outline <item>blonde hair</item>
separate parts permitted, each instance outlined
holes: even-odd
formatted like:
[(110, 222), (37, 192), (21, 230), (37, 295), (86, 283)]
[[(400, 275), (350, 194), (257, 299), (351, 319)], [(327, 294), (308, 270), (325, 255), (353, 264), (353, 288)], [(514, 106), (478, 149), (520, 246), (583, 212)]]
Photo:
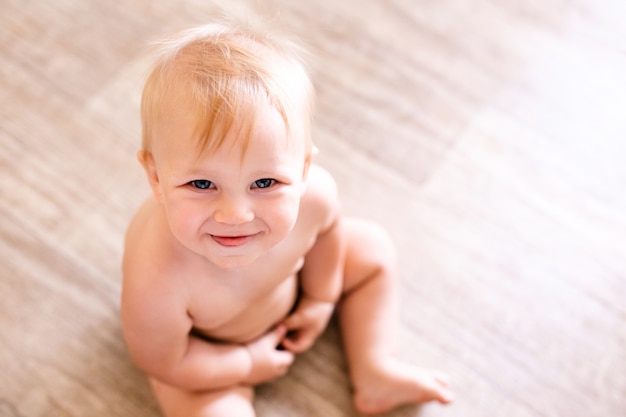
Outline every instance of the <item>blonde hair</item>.
[(301, 117), (305, 124), (303, 131), (307, 154), (311, 153), (310, 121), (313, 110), (314, 93), (311, 82), (301, 58), (303, 50), (293, 43), (247, 27), (224, 24), (209, 24), (190, 29), (160, 43), (157, 57), (144, 86), (141, 104), (142, 138), (141, 151), (151, 152), (159, 120), (167, 117), (173, 106), (188, 105), (197, 112), (198, 124), (195, 128), (200, 151), (216, 151), (223, 143), (226, 135), (237, 121), (239, 125), (238, 140), (242, 140), (244, 152), (254, 123), (256, 109), (268, 102), (274, 106), (282, 117), (290, 138), (290, 120), (294, 117)]

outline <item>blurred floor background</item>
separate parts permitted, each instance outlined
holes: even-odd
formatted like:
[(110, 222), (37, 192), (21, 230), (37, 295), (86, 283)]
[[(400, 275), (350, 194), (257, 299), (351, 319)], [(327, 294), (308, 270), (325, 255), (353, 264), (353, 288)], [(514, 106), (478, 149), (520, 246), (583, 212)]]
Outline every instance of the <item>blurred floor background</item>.
[[(626, 412), (626, 57), (625, 3), (606, 0), (329, 1), (299, 2), (284, 0), (220, 2), (216, 1), (62, 0), (52, 2), (0, 0), (0, 417), (157, 416), (159, 412), (143, 376), (131, 365), (122, 341), (118, 316), (122, 238), (131, 215), (149, 191), (135, 158), (140, 136), (138, 108), (149, 43), (171, 32), (233, 12), (267, 20), (272, 27), (300, 40), (312, 52), (311, 67), (319, 97), (313, 135), (321, 151), (318, 160), (336, 176), (347, 213), (377, 219), (390, 230), (399, 248), (402, 308), (399, 354), (406, 360), (449, 372), (458, 397), (454, 406), (403, 407), (388, 416), (528, 417), (533, 416), (623, 416)], [(336, 328), (332, 326), (311, 351), (299, 357), (288, 376), (258, 389), (258, 416), (355, 416)]]

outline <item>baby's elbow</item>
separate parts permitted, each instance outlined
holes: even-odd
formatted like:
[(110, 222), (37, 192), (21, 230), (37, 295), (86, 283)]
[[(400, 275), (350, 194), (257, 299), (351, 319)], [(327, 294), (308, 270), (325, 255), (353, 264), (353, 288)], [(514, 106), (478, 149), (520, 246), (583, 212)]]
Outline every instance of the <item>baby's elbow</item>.
[(133, 362), (138, 369), (144, 373), (152, 377), (156, 377), (158, 379), (162, 379), (167, 372), (168, 367), (165, 366), (166, 362), (148, 349), (141, 346), (138, 346), (132, 343), (127, 343), (127, 349)]
[(134, 365), (142, 372), (149, 376), (165, 382), (171, 379), (172, 369), (174, 368), (172, 358), (155, 349), (141, 337), (139, 335), (127, 334), (125, 337), (127, 350)]

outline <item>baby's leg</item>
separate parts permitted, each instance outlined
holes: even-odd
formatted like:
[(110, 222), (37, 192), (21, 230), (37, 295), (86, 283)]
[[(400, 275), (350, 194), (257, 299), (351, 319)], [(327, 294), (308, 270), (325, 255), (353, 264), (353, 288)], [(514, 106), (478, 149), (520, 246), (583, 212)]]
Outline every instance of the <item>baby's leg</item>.
[(152, 379), (151, 384), (165, 417), (254, 417), (255, 413), (252, 404), (254, 393), (252, 387), (237, 386), (217, 391), (203, 392), (192, 392), (179, 389)]
[(437, 372), (422, 369), (397, 361), (393, 355), (397, 307), (395, 281), (395, 250), (386, 232), (378, 226), (370, 222), (346, 218), (343, 225), (346, 234), (347, 248), (344, 289), (339, 311), (341, 330), (353, 387), (355, 407), (362, 413), (371, 414), (382, 413), (406, 403), (420, 403), (434, 400), (444, 403), (451, 402), (451, 397), (445, 376)]

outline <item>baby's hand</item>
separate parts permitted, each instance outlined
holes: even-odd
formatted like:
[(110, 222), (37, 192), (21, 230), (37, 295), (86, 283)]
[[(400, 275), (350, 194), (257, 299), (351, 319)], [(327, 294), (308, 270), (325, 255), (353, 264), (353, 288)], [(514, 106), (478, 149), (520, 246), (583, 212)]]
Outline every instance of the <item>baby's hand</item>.
[(269, 381), (285, 374), (294, 360), (294, 353), (278, 349), (287, 332), (286, 325), (279, 325), (271, 331), (252, 342), (246, 345), (250, 355), (252, 363), (251, 370), (244, 383), (255, 385)]
[(319, 335), (323, 332), (326, 327), (334, 309), (335, 303), (315, 300), (304, 295), (300, 301), (295, 312), (285, 319), (284, 323), (289, 331), (286, 338), (282, 342), (282, 346), (289, 351), (296, 353), (304, 352), (311, 347)]

